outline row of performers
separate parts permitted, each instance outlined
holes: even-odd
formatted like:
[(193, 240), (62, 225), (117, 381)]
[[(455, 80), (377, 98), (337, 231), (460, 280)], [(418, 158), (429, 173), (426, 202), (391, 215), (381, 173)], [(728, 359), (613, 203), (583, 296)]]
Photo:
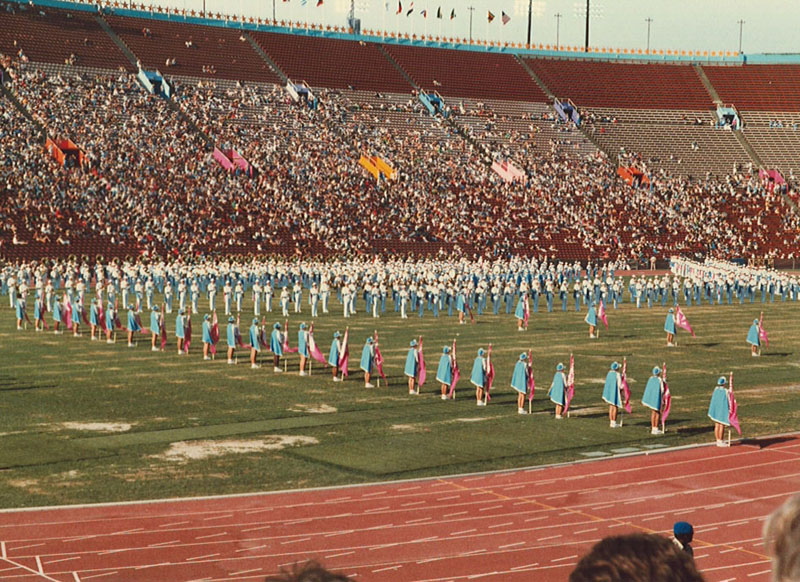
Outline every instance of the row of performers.
[[(254, 318), (248, 331), (249, 344), (244, 342), (237, 322), (231, 315), (226, 328), (227, 364), (236, 364), (235, 349), (249, 349), (251, 368), (259, 368), (258, 358), (261, 351), (269, 349), (273, 356), (273, 372), (280, 373), (287, 369), (280, 367), (280, 358), (289, 353), (299, 353), (299, 375), (309, 375), (313, 359), (330, 367), (333, 382), (342, 382), (349, 374), (349, 328), (343, 335), (335, 331), (327, 359), (321, 352), (314, 338), (313, 323), (309, 329), (304, 322), (299, 325), (297, 348), (289, 346), (288, 321), (284, 332), (279, 323), (275, 323), (268, 337), (265, 325)], [(665, 423), (670, 411), (671, 400), (665, 366), (653, 369), (643, 394), (642, 404), (651, 410), (651, 435), (663, 434)], [(620, 428), (623, 423), (620, 409), (631, 412), (631, 394), (627, 380), (627, 363), (625, 359), (621, 371), (618, 362), (612, 363), (605, 382), (601, 399), (609, 405), (610, 428)], [(708, 415), (714, 421), (717, 446), (726, 446), (723, 436), (725, 427), (733, 427), (740, 432), (731, 375), (729, 387), (725, 389), (726, 379), (721, 377), (711, 399)], [(144, 328), (137, 312), (130, 308), (127, 319), (128, 347), (135, 347), (135, 333), (151, 334), (151, 351), (163, 351), (167, 343), (164, 311), (154, 305), (151, 314), (150, 329)], [(530, 352), (520, 354), (513, 371), (510, 384), (517, 394), (518, 414), (530, 413), (535, 390), (535, 382)], [(571, 355), (569, 373), (564, 374), (564, 364), (558, 364), (547, 395), (555, 407), (555, 418), (560, 420), (569, 415), (570, 404), (574, 395), (574, 359)], [(495, 372), (491, 357), (492, 345), (487, 350), (479, 349), (470, 373), (470, 383), (475, 387), (477, 406), (486, 406), (490, 401)], [(456, 358), (456, 340), (451, 346), (444, 346), (437, 369), (436, 380), (440, 385), (442, 400), (454, 399), (460, 372)], [(418, 395), (427, 378), (422, 339), (411, 341), (404, 368), (409, 394)], [(99, 339), (101, 330), (105, 331), (107, 343), (115, 343), (115, 330), (121, 327), (112, 305), (105, 312), (93, 301), (89, 323), (92, 340)], [(365, 387), (372, 388), (371, 379), (375, 372), (386, 381), (376, 330), (374, 337), (368, 337), (362, 349), (360, 367), (364, 374)], [(218, 317), (215, 311), (213, 315), (205, 315), (202, 327), (203, 356), (206, 361), (214, 358), (220, 338)], [(191, 341), (191, 320), (181, 310), (176, 319), (176, 334), (178, 355), (188, 354)], [(81, 318), (67, 312), (65, 325), (78, 335)], [(755, 320), (747, 342), (759, 342), (759, 320)], [(59, 316), (55, 324), (58, 333)]]

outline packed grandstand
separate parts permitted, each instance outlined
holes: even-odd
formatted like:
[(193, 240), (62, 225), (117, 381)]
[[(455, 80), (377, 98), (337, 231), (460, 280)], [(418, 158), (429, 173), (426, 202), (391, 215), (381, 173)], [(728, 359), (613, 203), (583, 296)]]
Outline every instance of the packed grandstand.
[(11, 260), (70, 256), (111, 257), (215, 255), (349, 256), (379, 254), (482, 256), (544, 256), (566, 261), (619, 259), (649, 265), (653, 257), (663, 265), (669, 256), (752, 257), (784, 265), (793, 265), (800, 234), (793, 179), (800, 166), (800, 79), (796, 65), (755, 65), (736, 63), (642, 63), (540, 57), (530, 52), (456, 50), (368, 40), (207, 26), (147, 13), (79, 5), (71, 8), (0, 2), (0, 44), (4, 85), (1, 100), (0, 254)]

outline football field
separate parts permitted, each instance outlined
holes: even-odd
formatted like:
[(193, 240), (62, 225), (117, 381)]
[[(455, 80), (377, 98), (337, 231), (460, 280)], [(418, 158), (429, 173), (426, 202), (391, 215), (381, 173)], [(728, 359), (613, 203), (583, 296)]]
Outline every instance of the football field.
[[(81, 326), (82, 337), (17, 330), (5, 296), (0, 313), (0, 508), (226, 494), (396, 480), (565, 462), (713, 440), (712, 425), (706, 414), (717, 376), (733, 373), (743, 438), (796, 431), (800, 414), (798, 371), (800, 348), (799, 303), (785, 302), (682, 307), (698, 337), (679, 330), (677, 347), (667, 349), (663, 329), (667, 308), (637, 309), (628, 302), (608, 312), (609, 327), (595, 341), (588, 338), (584, 309), (532, 314), (528, 331), (518, 333), (513, 315), (476, 315), (476, 324), (459, 325), (455, 316), (400, 319), (390, 306), (379, 320), (360, 312), (346, 320), (334, 300), (331, 313), (314, 320), (316, 341), (326, 356), (334, 331), (350, 327), (350, 376), (344, 383), (332, 383), (329, 370), (314, 362), (311, 377), (298, 377), (298, 355), (288, 356), (288, 373), (273, 374), (270, 353), (262, 352), (262, 369), (251, 370), (247, 354), (239, 349), (237, 366), (227, 365), (224, 357), (203, 362), (199, 335), (203, 312), (193, 317), (194, 336), (189, 356), (177, 356), (174, 335), (175, 313), (167, 316), (168, 344), (165, 352), (151, 352), (149, 336), (139, 335), (137, 348), (128, 348), (122, 331), (114, 345), (89, 341), (87, 325)], [(611, 363), (627, 358), (633, 409), (621, 429), (610, 429), (601, 396), (603, 381)], [(649, 411), (639, 401), (652, 368), (666, 363), (673, 401), (665, 435), (649, 435)], [(556, 422), (547, 393), (557, 363), (568, 365), (571, 352), (574, 356), (576, 388), (571, 418)], [(489, 406), (477, 408), (468, 377), (477, 349), (492, 344), (496, 377)], [(531, 349), (536, 386), (531, 415), (518, 415), (510, 382), (513, 366), (520, 353)], [(364, 340), (378, 330), (389, 385), (366, 389), (358, 364)], [(443, 347), (456, 339), (461, 377), (454, 401), (441, 401), (435, 373)], [(428, 379), (419, 396), (408, 396), (403, 367), (410, 339), (423, 336)], [(760, 358), (751, 357), (745, 339), (749, 327), (762, 311), (770, 342)], [(290, 314), (290, 344), (296, 347), (299, 322), (311, 322), (310, 313)], [(284, 320), (275, 310), (266, 317), (267, 325)], [(252, 318), (250, 306), (244, 306), (242, 328)]]

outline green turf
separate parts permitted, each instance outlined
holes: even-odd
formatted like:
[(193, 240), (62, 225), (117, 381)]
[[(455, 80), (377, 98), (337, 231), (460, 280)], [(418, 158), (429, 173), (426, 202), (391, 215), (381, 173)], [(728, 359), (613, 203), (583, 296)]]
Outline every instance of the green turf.
[[(66, 336), (15, 330), (13, 314), (4, 300), (0, 315), (0, 470), (0, 507), (12, 507), (234, 493), (363, 482), (517, 467), (603, 456), (647, 447), (711, 441), (714, 435), (705, 411), (717, 376), (733, 372), (745, 437), (796, 430), (799, 416), (800, 304), (795, 302), (684, 308), (698, 335), (695, 340), (680, 331), (677, 349), (664, 347), (664, 308), (636, 309), (628, 303), (609, 313), (610, 331), (601, 330), (600, 340), (588, 340), (583, 310), (533, 314), (529, 331), (518, 334), (513, 315), (480, 316), (476, 325), (458, 325), (454, 317), (400, 319), (393, 311), (376, 321), (362, 313), (343, 321), (338, 310), (315, 321), (316, 339), (326, 353), (334, 330), (351, 325), (351, 377), (343, 384), (331, 383), (329, 372), (315, 364), (311, 378), (297, 376), (297, 356), (289, 356), (290, 374), (275, 375), (265, 354), (261, 370), (251, 370), (243, 353), (234, 368), (221, 359), (203, 363), (199, 339), (200, 317), (194, 316), (195, 337), (189, 357), (176, 356), (172, 336), (166, 353), (150, 353), (148, 340), (142, 336), (136, 349), (127, 348), (122, 338), (114, 345)], [(610, 430), (600, 395), (609, 364), (626, 356), (635, 409), (622, 429)], [(649, 412), (638, 402), (652, 366), (667, 362), (674, 406), (665, 436), (649, 436)], [(162, 456), (178, 442), (273, 441), (285, 437), (307, 437), (302, 445), (252, 452), (238, 452), (202, 459), (180, 460)], [(572, 419), (555, 421), (546, 394), (557, 362), (568, 364), (571, 351), (575, 354), (576, 388)], [(497, 375), (494, 396), (488, 408), (477, 408), (467, 378), (476, 350), (493, 341)], [(508, 385), (517, 354), (532, 348), (537, 390), (531, 417), (516, 414), (516, 397)], [(358, 362), (365, 337), (378, 328), (391, 386), (365, 390)], [(455, 401), (440, 401), (434, 378), (441, 347), (457, 336), (462, 377)], [(423, 335), (429, 379), (420, 396), (408, 396), (402, 371), (409, 339)], [(763, 308), (771, 345), (760, 358), (751, 358), (744, 340), (749, 326)], [(131, 429), (120, 432), (95, 431), (64, 423), (128, 423)], [(309, 315), (290, 316), (291, 342), (295, 346), (297, 325)], [(174, 316), (168, 316), (168, 330), (174, 329)]]

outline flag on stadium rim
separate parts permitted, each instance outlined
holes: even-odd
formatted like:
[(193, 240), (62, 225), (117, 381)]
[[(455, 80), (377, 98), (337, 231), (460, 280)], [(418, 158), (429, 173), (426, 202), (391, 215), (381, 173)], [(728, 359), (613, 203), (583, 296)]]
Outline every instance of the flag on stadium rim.
[(758, 332), (760, 340), (764, 341), (766, 347), (769, 348), (769, 341), (768, 336), (766, 331), (763, 327), (763, 312), (761, 312), (758, 325)]
[(421, 12), (421, 16), (422, 14), (423, 18), (427, 18), (427, 11), (428, 10), (424, 9)]
[(403, 8), (402, 7), (402, 2), (398, 1), (398, 7), (396, 13), (396, 14), (400, 15), (398, 14), (402, 13)]
[(316, 6), (318, 7), (323, 5), (323, 0), (318, 0)]
[(689, 331), (692, 337), (696, 337), (685, 315), (678, 304), (676, 307), (675, 321), (678, 326), (685, 330)]
[(494, 20), (495, 16), (491, 11), (488, 11), (488, 17), (487, 15), (488, 21), (490, 23)]
[(451, 353), (451, 365), (452, 375), (450, 388), (448, 396), (452, 399), (455, 389), (457, 383), (460, 378), (460, 371), (458, 367), (456, 356), (456, 339), (454, 339), (452, 348)]
[(342, 373), (343, 377), (347, 377), (349, 374), (348, 368), (349, 358), (349, 327), (345, 330), (344, 338), (342, 344), (342, 351), (339, 358), (339, 367)]
[(622, 371), (621, 376), (621, 385), (623, 393), (624, 399), (624, 407), (627, 413), (631, 414), (632, 408), (630, 403), (630, 399), (631, 393), (627, 381), (626, 374), (627, 364), (627, 360), (628, 359), (624, 358)]
[(420, 387), (425, 384), (427, 374), (423, 351), (423, 339), (421, 335), (419, 338), (419, 361), (418, 384)]
[(406, 15), (407, 17), (411, 15), (413, 13), (414, 9), (414, 5), (413, 1), (410, 5), (410, 8), (407, 10)]
[(442, 19), (442, 13), (441, 6), (439, 6), (437, 10), (437, 16), (436, 14), (437, 19)]
[(503, 25), (506, 25), (511, 19), (509, 15), (507, 15), (503, 10), (502, 13), (501, 18)]
[(568, 412), (572, 398), (574, 397), (574, 357), (571, 353), (570, 360), (570, 367), (569, 372), (567, 378), (567, 382), (565, 400), (565, 404), (564, 413)]
[(608, 329), (608, 325), (607, 316), (603, 300), (600, 300), (600, 303), (598, 311), (598, 316), (603, 322), (606, 329), (607, 330)]
[(729, 422), (732, 427), (736, 429), (737, 433), (741, 436), (741, 430), (738, 417), (738, 408), (733, 389), (733, 376), (731, 371), (730, 373), (728, 393), (729, 403)]
[(671, 393), (668, 386), (666, 372), (666, 363), (663, 363), (662, 368), (662, 374), (663, 388), (661, 413), (662, 429), (663, 430), (665, 421), (669, 415), (671, 408)]
[(456, 13), (454, 7), (451, 11), (450, 18), (450, 20), (452, 20), (456, 17)]

